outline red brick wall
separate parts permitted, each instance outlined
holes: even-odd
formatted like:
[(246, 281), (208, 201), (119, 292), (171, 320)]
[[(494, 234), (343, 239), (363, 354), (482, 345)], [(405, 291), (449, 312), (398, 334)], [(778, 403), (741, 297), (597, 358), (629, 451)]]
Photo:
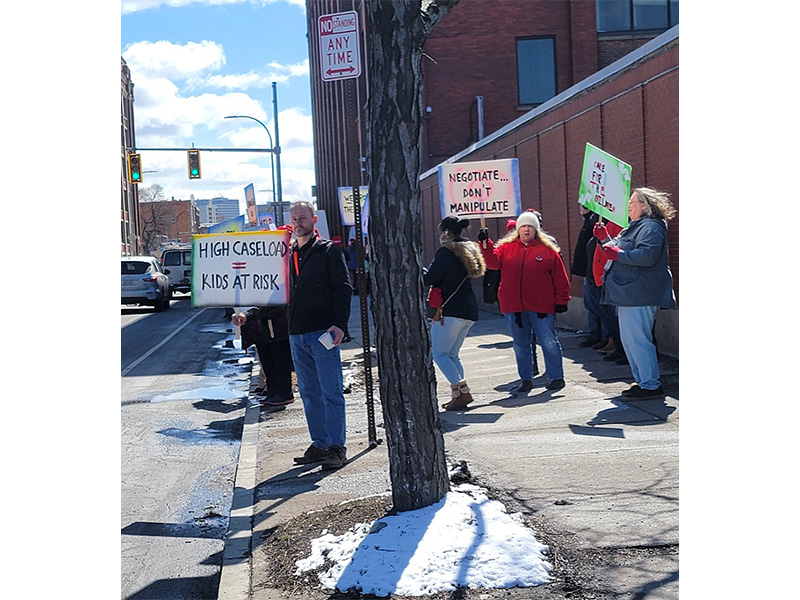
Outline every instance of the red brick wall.
[[(678, 146), (678, 41), (659, 54), (612, 76), (600, 85), (575, 98), (569, 99), (549, 112), (519, 126), (515, 130), (463, 157), (464, 162), (516, 156), (519, 161), (522, 208), (534, 208), (542, 212), (544, 229), (556, 237), (567, 265), (572, 261), (575, 239), (582, 223), (577, 205), (578, 189), (586, 142), (594, 144), (632, 165), (632, 187), (648, 186), (671, 192), (674, 205), (679, 209)], [(422, 180), (423, 212), (426, 223), (437, 223), (441, 216), (436, 172)], [(678, 221), (678, 216), (669, 222), (670, 265), (674, 278), (676, 296), (679, 296)], [(493, 239), (497, 239), (505, 230), (506, 218), (486, 221)], [(572, 277), (572, 296), (582, 296), (582, 286), (579, 278)], [(425, 246), (423, 257), (429, 263), (437, 246)], [(436, 199), (428, 205), (427, 199)]]
[(457, 153), (477, 140), (477, 117), (476, 96), (484, 97), (484, 125), (486, 134), (499, 129), (526, 112), (518, 106), (516, 43), (518, 37), (551, 36), (555, 38), (557, 94), (597, 71), (597, 45), (594, 3), (583, 0), (552, 0), (545, 2), (533, 2), (529, 0), (462, 0), (437, 26), (423, 48), (428, 58), (423, 59), (425, 105), (432, 109), (425, 124), (425, 160), (422, 168), (428, 168)]

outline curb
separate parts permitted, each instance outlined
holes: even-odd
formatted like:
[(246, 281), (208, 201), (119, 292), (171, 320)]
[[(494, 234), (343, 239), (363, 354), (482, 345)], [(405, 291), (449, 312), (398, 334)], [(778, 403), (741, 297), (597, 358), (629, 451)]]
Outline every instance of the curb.
[(250, 401), (249, 387), (248, 396), (236, 473), (228, 530), (225, 538), (221, 571), (217, 599), (222, 600), (249, 600), (251, 593), (251, 558), (257, 463), (260, 408), (258, 404), (253, 405)]

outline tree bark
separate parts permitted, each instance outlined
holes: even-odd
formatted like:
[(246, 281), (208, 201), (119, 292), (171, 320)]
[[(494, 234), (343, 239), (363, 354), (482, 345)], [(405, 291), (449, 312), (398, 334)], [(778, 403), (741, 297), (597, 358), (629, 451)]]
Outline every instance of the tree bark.
[(459, 0), (371, 0), (365, 4), (369, 87), (367, 117), (367, 171), (369, 175), (370, 201), (369, 235), (373, 317), (375, 325), (379, 385), (389, 456), (394, 508), (399, 511), (414, 510), (440, 501), (449, 489), (443, 434), (437, 404), (435, 376), (430, 349), (430, 338), (424, 311), (425, 290), (422, 281), (422, 237), (419, 178), (422, 155), (422, 47), (433, 26)]

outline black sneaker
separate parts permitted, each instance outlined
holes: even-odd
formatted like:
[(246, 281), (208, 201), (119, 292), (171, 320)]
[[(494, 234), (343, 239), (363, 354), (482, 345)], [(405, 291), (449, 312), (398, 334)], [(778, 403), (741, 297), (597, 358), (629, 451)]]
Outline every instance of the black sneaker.
[(530, 380), (522, 380), (522, 381), (521, 385), (517, 388), (516, 393), (526, 393), (532, 390), (533, 388), (532, 381)]
[(665, 395), (661, 386), (654, 390), (649, 390), (638, 386), (634, 389), (630, 390), (624, 397), (629, 400), (641, 400), (663, 398)]
[(555, 379), (547, 384), (546, 389), (552, 391), (559, 390), (565, 387), (565, 383), (564, 379)]
[(593, 347), (595, 344), (599, 344), (602, 340), (598, 339), (589, 338), (579, 343), (579, 346), (583, 348), (589, 347)]
[(633, 382), (635, 383), (632, 383), (630, 388), (621, 392), (621, 396), (625, 397), (629, 396), (634, 392), (639, 389), (639, 387), (638, 383)]
[(277, 396), (268, 398), (261, 403), (270, 406), (281, 406), (290, 404), (294, 402), (294, 397), (286, 399)]
[(306, 464), (323, 461), (328, 457), (328, 451), (311, 444), (302, 457), (296, 457), (293, 459), (296, 464)]
[(328, 449), (327, 456), (324, 460), (321, 466), (322, 470), (335, 470), (341, 468), (347, 463), (346, 452), (344, 447), (333, 445)]

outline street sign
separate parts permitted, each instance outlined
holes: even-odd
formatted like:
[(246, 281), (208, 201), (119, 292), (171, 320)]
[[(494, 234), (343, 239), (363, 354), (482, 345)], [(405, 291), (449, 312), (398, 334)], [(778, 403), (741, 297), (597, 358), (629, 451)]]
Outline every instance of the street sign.
[(318, 26), (320, 50), (321, 72), (323, 81), (332, 81), (348, 79), (358, 77), (361, 73), (361, 64), (359, 42), (358, 14), (354, 11), (319, 16)]

